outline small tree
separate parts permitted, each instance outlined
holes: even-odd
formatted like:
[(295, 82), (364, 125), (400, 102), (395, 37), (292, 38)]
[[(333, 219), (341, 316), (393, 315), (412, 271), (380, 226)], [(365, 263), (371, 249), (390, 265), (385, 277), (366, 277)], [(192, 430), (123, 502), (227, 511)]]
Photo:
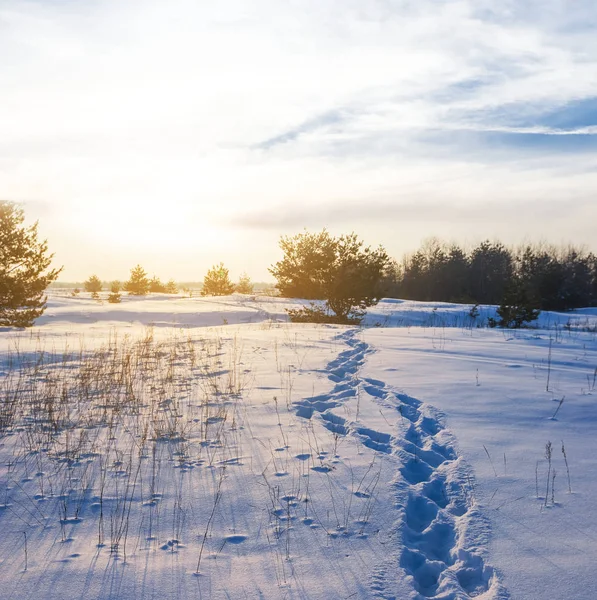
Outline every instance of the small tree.
[[(281, 238), (280, 246), (284, 252), (284, 258), (273, 266), (270, 271), (278, 281), (278, 288), (282, 294), (311, 299), (324, 299), (327, 308), (335, 313), (335, 322), (358, 322), (364, 315), (366, 308), (377, 303), (383, 294), (390, 260), (382, 246), (374, 250), (365, 246), (354, 233), (334, 238), (325, 230), (318, 234), (302, 233), (291, 238), (285, 237)], [(310, 315), (315, 320), (322, 320), (322, 310), (313, 308), (289, 311), (292, 320), (307, 320)]]
[(95, 293), (96, 294), (102, 290), (102, 282), (95, 274), (91, 276), (90, 275), (89, 279), (84, 282), (84, 288), (86, 292)]
[(174, 281), (173, 279), (170, 279), (166, 285), (165, 288), (165, 293), (172, 294), (176, 294), (179, 292), (178, 287)]
[(363, 317), (367, 308), (376, 304), (381, 298), (384, 292), (384, 276), (390, 260), (384, 249), (380, 247), (375, 250), (364, 246), (354, 233), (339, 237), (334, 265), (332, 278), (325, 286), (327, 304), (340, 320), (352, 319), (359, 320)]
[(166, 287), (161, 281), (158, 277), (154, 276), (149, 281), (149, 292), (154, 293), (166, 293)]
[(131, 274), (129, 280), (124, 285), (124, 290), (128, 292), (132, 295), (146, 295), (149, 291), (150, 282), (144, 269), (139, 264), (135, 268), (131, 269)]
[(513, 278), (506, 286), (502, 301), (496, 312), (500, 319), (496, 320), (492, 318), (489, 319), (489, 325), (493, 327), (497, 326), (505, 328), (520, 328), (537, 319), (541, 311), (534, 307), (538, 304), (532, 300), (524, 282), (518, 278)]
[(209, 270), (204, 278), (201, 295), (223, 296), (232, 294), (234, 290), (234, 286), (229, 277), (229, 271), (224, 266), (222, 262), (218, 265), (215, 265)]
[(120, 293), (121, 285), (119, 281), (112, 281), (110, 289), (110, 293), (108, 296), (108, 303), (121, 303), (121, 295)]
[(249, 277), (246, 273), (242, 273), (240, 277), (238, 282), (235, 287), (235, 292), (242, 294), (253, 294), (254, 287)]
[(13, 203), (0, 200), (0, 326), (10, 326), (25, 327), (32, 326), (35, 319), (42, 315), (46, 307), (47, 297), (43, 294), (48, 285), (57, 279), (61, 269), (49, 269), (53, 255), (48, 253), (47, 241), (38, 241), (37, 223), (29, 227), (24, 227), (24, 211)]

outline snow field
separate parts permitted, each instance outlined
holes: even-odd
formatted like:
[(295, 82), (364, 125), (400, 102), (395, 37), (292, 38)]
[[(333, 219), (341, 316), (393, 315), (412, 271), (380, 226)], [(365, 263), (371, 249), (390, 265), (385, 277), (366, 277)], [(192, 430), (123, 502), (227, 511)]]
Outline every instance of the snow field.
[[(594, 570), (597, 537), (592, 506), (597, 484), (591, 475), (597, 465), (595, 382), (597, 353), (592, 311), (579, 312), (576, 326), (513, 332), (479, 329), (463, 320), (467, 307), (384, 301), (369, 313), (370, 328), (294, 325), (282, 321), (287, 300), (238, 297), (224, 299), (165, 297), (129, 299), (117, 306), (56, 295), (40, 326), (28, 332), (0, 331), (0, 519), (0, 598), (340, 598), (417, 599), (597, 598)], [(552, 469), (558, 473), (547, 492), (546, 441), (553, 441)], [(559, 448), (564, 440), (573, 491), (568, 493), (567, 471)], [(412, 322), (434, 326), (389, 327), (408, 322), (410, 305)]]
[(159, 589), (160, 595), (220, 597), (258, 597), (259, 593), (306, 598), (344, 597), (359, 589), (360, 596), (371, 596), (371, 567), (384, 559), (391, 494), (377, 483), (392, 478), (394, 468), (358, 439), (341, 439), (318, 421), (298, 416), (292, 398), (311, 397), (327, 385), (327, 377), (312, 377), (323, 353), (335, 355), (344, 345), (335, 328), (268, 326), (248, 332), (243, 340), (217, 332), (199, 338), (158, 335), (150, 328), (141, 339), (113, 335), (97, 348), (58, 352), (44, 350), (43, 340), (21, 338), (3, 361), (3, 381), (11, 402), (6, 407), (0, 479), (5, 536), (0, 544), (3, 591), (7, 598), (52, 597), (150, 597)]
[[(490, 527), (480, 533), (480, 539), (489, 535), (490, 562), (513, 598), (597, 598), (597, 579), (591, 566), (597, 558), (597, 527), (593, 513), (594, 499), (597, 489), (597, 441), (594, 434), (597, 417), (596, 389), (597, 345), (594, 333), (572, 331), (562, 336), (554, 330), (498, 331), (439, 328), (367, 329), (363, 339), (379, 350), (367, 360), (363, 376), (393, 382), (396, 387), (419, 399), (431, 399), (443, 422), (449, 427), (454, 446), (472, 469), (468, 494)], [(552, 472), (556, 470), (554, 503), (552, 499), (552, 479), (546, 494), (548, 469), (545, 446), (552, 441)], [(571, 494), (568, 487), (568, 473), (571, 480)]]

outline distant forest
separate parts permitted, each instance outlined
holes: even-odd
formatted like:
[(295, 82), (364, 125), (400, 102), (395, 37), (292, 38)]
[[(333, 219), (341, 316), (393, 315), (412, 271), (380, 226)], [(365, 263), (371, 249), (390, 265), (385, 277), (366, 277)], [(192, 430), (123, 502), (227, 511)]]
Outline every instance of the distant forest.
[(523, 294), (534, 307), (544, 310), (564, 310), (597, 305), (597, 256), (583, 249), (572, 246), (557, 246), (545, 244), (529, 244), (516, 248), (508, 247), (499, 242), (484, 241), (468, 251), (457, 244), (448, 244), (434, 238), (425, 242), (419, 250), (403, 258), (401, 263), (394, 261), (388, 273), (386, 292), (389, 297), (416, 300), (484, 304), (500, 304), (504, 298), (514, 288)]
[[(597, 305), (597, 256), (580, 247), (551, 245), (546, 243), (509, 247), (498, 241), (484, 241), (469, 249), (433, 238), (424, 242), (416, 252), (404, 256), (401, 261), (390, 260), (382, 287), (384, 296), (411, 300), (498, 305), (508, 298), (514, 296), (529, 305), (542, 310), (566, 310)], [(202, 281), (178, 282), (180, 290), (200, 290), (203, 286)], [(260, 282), (252, 284), (256, 293), (273, 292), (272, 283)], [(49, 287), (56, 288), (80, 287), (80, 283), (53, 282)], [(301, 297), (314, 297), (303, 293)], [(323, 252), (320, 247), (315, 253)], [(312, 272), (307, 278), (313, 278)]]

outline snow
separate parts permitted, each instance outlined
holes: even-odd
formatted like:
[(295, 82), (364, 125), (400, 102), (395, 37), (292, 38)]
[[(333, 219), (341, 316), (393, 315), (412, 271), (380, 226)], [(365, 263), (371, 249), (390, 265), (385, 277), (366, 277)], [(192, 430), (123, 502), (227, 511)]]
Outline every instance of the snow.
[[(331, 599), (340, 598), (411, 599), (597, 598), (597, 530), (593, 507), (597, 491), (597, 441), (593, 432), (597, 417), (597, 309), (542, 314), (536, 328), (516, 331), (478, 327), (496, 308), (479, 306), (479, 318), (469, 317), (471, 306), (386, 300), (369, 310), (364, 327), (289, 324), (284, 309), (298, 304), (286, 299), (242, 296), (212, 298), (154, 295), (144, 298), (125, 297), (118, 305), (53, 291), (47, 311), (33, 330), (0, 330), (0, 529), (0, 599), (94, 598), (240, 598)], [(551, 467), (546, 458), (546, 443), (552, 442)]]

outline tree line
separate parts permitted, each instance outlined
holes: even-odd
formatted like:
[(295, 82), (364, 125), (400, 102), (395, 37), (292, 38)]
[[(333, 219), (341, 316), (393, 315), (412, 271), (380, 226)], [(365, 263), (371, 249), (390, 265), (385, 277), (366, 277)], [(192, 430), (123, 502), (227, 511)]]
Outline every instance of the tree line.
[(420, 249), (404, 258), (401, 263), (393, 263), (388, 274), (387, 296), (414, 300), (499, 305), (504, 298), (515, 290), (537, 309), (562, 311), (589, 306), (597, 306), (597, 255), (572, 245), (560, 246), (545, 244), (526, 244), (516, 248), (506, 246), (500, 242), (486, 240), (467, 250), (457, 244), (448, 244), (435, 238), (424, 243)]
[(308, 307), (288, 311), (293, 321), (359, 322), (367, 308), (383, 297), (428, 301), (498, 305), (497, 318), (488, 319), (489, 326), (521, 327), (537, 319), (541, 310), (566, 310), (597, 305), (597, 257), (593, 253), (570, 245), (562, 247), (545, 244), (527, 244), (513, 249), (498, 241), (486, 240), (468, 250), (456, 244), (448, 244), (435, 238), (426, 241), (419, 250), (405, 257), (400, 263), (389, 257), (382, 246), (376, 249), (366, 246), (353, 234), (335, 238), (324, 230), (315, 234), (306, 232), (290, 237), (282, 237), (279, 245), (285, 257), (270, 269), (281, 295), (324, 301), (324, 305), (314, 303)]
[[(110, 292), (107, 302), (116, 303), (121, 301), (121, 290), (135, 296), (144, 296), (150, 293), (177, 294), (180, 290), (172, 278), (165, 284), (156, 276), (149, 277), (142, 265), (138, 265), (131, 269), (129, 279), (123, 283), (114, 280), (110, 285)], [(249, 277), (245, 272), (241, 275), (237, 284), (232, 283), (228, 269), (224, 267), (223, 262), (209, 269), (203, 280), (201, 295), (206, 296), (222, 296), (237, 293), (249, 294), (253, 293), (253, 285)], [(89, 277), (84, 283), (84, 291), (91, 293), (92, 298), (99, 298), (99, 294), (103, 289), (103, 284), (100, 278), (94, 274)], [(75, 289), (72, 295), (77, 295), (81, 290)]]
[[(510, 248), (499, 242), (485, 241), (468, 250), (458, 245), (431, 239), (399, 263), (391, 258), (382, 246), (375, 248), (366, 245), (354, 233), (334, 237), (325, 229), (315, 234), (307, 231), (293, 236), (283, 236), (279, 243), (284, 257), (268, 269), (275, 278), (279, 295), (312, 300), (311, 305), (289, 310), (290, 320), (347, 323), (359, 322), (367, 309), (384, 296), (416, 300), (484, 304), (499, 304), (498, 317), (492, 324), (508, 327), (518, 327), (536, 318), (541, 310), (566, 310), (587, 306), (597, 306), (597, 256), (574, 246), (558, 247), (540, 243)], [(56, 280), (62, 269), (50, 269), (53, 255), (49, 254), (47, 241), (38, 241), (36, 224), (25, 227), (23, 210), (13, 203), (0, 201), (0, 326), (30, 326), (44, 311), (46, 304), (45, 288)], [(136, 265), (124, 285), (115, 280), (110, 286), (109, 302), (121, 302), (121, 290), (140, 297), (153, 292), (178, 293), (174, 280), (163, 283), (155, 276), (150, 278), (142, 266)], [(235, 286), (230, 279), (228, 269), (221, 262), (208, 270), (203, 281), (202, 295), (227, 295), (235, 292), (252, 293), (254, 287), (245, 273)], [(97, 299), (104, 285), (95, 273), (83, 285)]]

